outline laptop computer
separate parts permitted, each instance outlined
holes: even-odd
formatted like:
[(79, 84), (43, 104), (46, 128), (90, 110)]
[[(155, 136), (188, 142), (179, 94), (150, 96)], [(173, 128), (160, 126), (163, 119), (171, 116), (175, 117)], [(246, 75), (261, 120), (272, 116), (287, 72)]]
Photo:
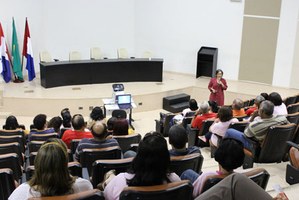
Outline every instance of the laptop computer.
[(131, 94), (125, 94), (121, 95), (117, 95), (116, 97), (116, 101), (120, 109), (130, 109), (131, 107)]

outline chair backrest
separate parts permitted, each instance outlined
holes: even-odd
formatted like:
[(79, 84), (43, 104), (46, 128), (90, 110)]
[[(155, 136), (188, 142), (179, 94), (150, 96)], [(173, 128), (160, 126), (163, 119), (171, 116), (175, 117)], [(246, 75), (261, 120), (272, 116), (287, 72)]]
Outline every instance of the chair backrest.
[(116, 139), (123, 153), (124, 153), (130, 149), (131, 148), (131, 144), (137, 144), (139, 143), (141, 139), (141, 135), (136, 133), (136, 134), (125, 135), (117, 136), (113, 136), (114, 139)]
[(114, 146), (114, 147), (101, 148), (89, 149), (82, 149), (82, 152), (80, 152), (80, 162), (82, 166), (83, 167), (87, 167), (89, 174), (91, 173), (91, 170), (93, 162), (100, 159), (120, 159), (122, 154), (121, 151), (120, 147), (118, 147)]
[(152, 52), (148, 51), (144, 51), (146, 52), (143, 52), (142, 58), (152, 58)]
[(18, 130), (0, 130), (0, 136), (8, 136), (21, 135), (24, 139), (25, 137), (24, 130), (20, 129), (16, 129)]
[(184, 117), (182, 121), (182, 125), (185, 129), (189, 123), (190, 125), (191, 123), (191, 122), (193, 118), (194, 117)]
[(284, 103), (286, 106), (297, 103), (297, 96), (299, 95), (294, 95), (296, 96), (291, 96), (286, 98), (284, 101)]
[(270, 176), (270, 174), (263, 168), (255, 168), (255, 169), (242, 173), (252, 180), (258, 185), (265, 190), (267, 186)]
[(127, 118), (127, 114), (125, 110), (117, 109), (119, 110), (113, 110), (112, 113), (112, 117), (120, 118), (125, 119)]
[(131, 166), (131, 165), (133, 158), (127, 158), (123, 159), (119, 159), (103, 160), (97, 160), (93, 163), (92, 170), (92, 183), (94, 187), (95, 188), (98, 184), (104, 180), (104, 175), (109, 171), (114, 169), (116, 173), (116, 175), (122, 172), (127, 172), (127, 171)]
[(71, 144), (70, 142), (71, 146), (71, 153), (74, 154), (75, 154), (76, 150), (78, 146), (78, 145), (82, 139), (75, 139), (71, 140)]
[(24, 138), (20, 135), (14, 135), (10, 136), (0, 136), (0, 144), (12, 143), (15, 142), (19, 143), (21, 148), (22, 152), (25, 152), (25, 143)]
[(241, 132), (244, 132), (245, 129), (249, 123), (248, 121), (243, 121), (239, 122), (234, 122), (230, 124), (229, 128), (232, 128)]
[(65, 131), (67, 130), (71, 130), (73, 128), (66, 128), (64, 127), (60, 129), (60, 133), (59, 138), (62, 138)]
[(14, 179), (17, 181), (22, 177), (22, 171), (21, 167), (19, 163), (19, 159), (17, 154), (15, 153), (8, 153), (10, 154), (6, 154), (0, 155), (0, 168), (10, 168), (13, 172)]
[(184, 181), (174, 182), (166, 184), (153, 186), (148, 186), (128, 187), (124, 188), (120, 195), (120, 200), (142, 199), (146, 199), (165, 200), (169, 200), (180, 199), (189, 200), (193, 199), (192, 192), (193, 192), (193, 188), (192, 184), (188, 181)]
[(51, 54), (47, 51), (42, 51), (42, 53), (41, 51), (39, 55), (40, 57), (40, 62), (51, 62), (52, 60)]
[(237, 116), (234, 118), (236, 118), (240, 121), (244, 121), (246, 117), (247, 119), (248, 116), (246, 114), (241, 116)]
[(286, 142), (290, 140), (292, 140), (296, 126), (295, 124), (286, 124), (288, 125), (283, 125), (273, 126), (269, 128), (265, 138), (261, 146), (260, 154), (256, 156), (256, 161), (259, 162), (264, 163), (281, 162), (283, 158), (284, 158), (289, 149)]
[(50, 138), (58, 138), (58, 134), (56, 133), (48, 133), (42, 134), (36, 133), (36, 134), (34, 133), (30, 135), (30, 141), (46, 141)]
[(128, 58), (128, 53), (126, 49), (125, 48), (121, 48), (117, 50), (118, 59), (119, 58), (121, 59)]
[(299, 125), (299, 112), (295, 112), (297, 113), (288, 114), (286, 117), (290, 123), (295, 123), (293, 124)]
[(44, 142), (45, 141), (33, 141), (35, 140), (31, 141), (27, 143), (28, 147), (29, 153), (33, 152), (37, 152), (40, 148)]
[(90, 59), (93, 60), (102, 59), (103, 58), (100, 48), (94, 47), (90, 49)]
[(294, 103), (296, 104), (291, 104), (287, 106), (288, 115), (289, 114), (290, 114), (294, 113), (299, 112), (299, 103)]
[(69, 54), (69, 61), (81, 60), (81, 53), (77, 51), (71, 51)]
[(205, 120), (202, 122), (202, 126), (200, 130), (199, 129), (199, 134), (200, 136), (205, 135), (208, 131), (209, 133), (209, 130), (210, 126), (214, 123), (215, 119), (206, 119), (208, 120)]
[(104, 196), (103, 192), (102, 192), (97, 189), (92, 189), (94, 190), (89, 190), (73, 194), (66, 195), (60, 196), (43, 197), (39, 197), (29, 198), (29, 200), (75, 200), (73, 199), (80, 200), (103, 200), (105, 199)]
[(175, 172), (179, 177), (185, 170), (190, 169), (191, 169), (198, 173), (200, 172), (202, 167), (204, 157), (199, 153), (192, 153), (194, 154), (190, 154), (182, 156), (171, 156), (170, 169), (170, 171)]
[(19, 143), (15, 142), (11, 143), (3, 144), (0, 144), (0, 155), (11, 153), (16, 153), (18, 155), (19, 163), (22, 166), (24, 163), (24, 154), (23, 156), (22, 151)]
[(0, 200), (7, 200), (11, 193), (14, 191), (15, 187), (14, 181), (13, 174), (12, 170), (8, 168), (3, 168), (1, 169), (0, 170)]

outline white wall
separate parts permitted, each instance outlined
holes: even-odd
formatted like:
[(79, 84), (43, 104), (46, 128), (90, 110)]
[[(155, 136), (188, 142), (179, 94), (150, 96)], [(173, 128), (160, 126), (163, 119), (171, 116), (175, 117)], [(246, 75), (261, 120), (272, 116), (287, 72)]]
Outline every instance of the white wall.
[(15, 16), (20, 49), (22, 49), (25, 17), (28, 17), (28, 20), (30, 29), (35, 60), (36, 71), (39, 71), (39, 60), (38, 55), (40, 51), (46, 50), (50, 52), (53, 58), (57, 58), (61, 60), (68, 60), (68, 55), (71, 50), (77, 50), (82, 52), (82, 58), (86, 59), (90, 59), (90, 47), (100, 47), (105, 57), (115, 58), (117, 55), (117, 48), (125, 47), (132, 56), (135, 51), (134, 40), (135, 42), (135, 25), (134, 20), (135, 16), (134, 12), (135, 8), (134, 0), (53, 0), (49, 1), (43, 0), (2, 0), (0, 10), (0, 21), (3, 26), (7, 41), (11, 46), (11, 30), (12, 16)]
[(240, 53), (243, 17), (243, 3), (230, 2), (229, 0), (219, 0), (215, 1), (207, 0), (153, 0), (149, 1), (145, 0), (136, 0), (136, 36), (135, 40), (136, 48), (136, 54), (141, 55), (144, 50), (151, 50), (155, 56), (164, 58), (164, 70), (194, 74), (196, 73), (196, 66), (197, 52), (201, 46), (208, 46), (219, 48), (218, 57), (218, 66), (225, 71), (225, 77), (229, 79), (237, 79), (238, 75), (239, 61)]
[[(0, 19), (9, 45), (11, 45), (11, 18), (15, 16), (20, 48), (22, 50), (25, 17), (28, 17), (35, 59), (36, 71), (39, 71), (38, 60), (38, 52), (45, 50), (49, 51), (53, 57), (62, 60), (67, 60), (69, 51), (78, 50), (82, 52), (83, 58), (89, 59), (89, 48), (95, 46), (101, 48), (105, 57), (116, 58), (116, 49), (122, 47), (127, 48), (130, 56), (140, 57), (144, 51), (149, 50), (153, 52), (154, 56), (164, 58), (164, 70), (192, 74), (196, 74), (196, 64), (197, 52), (201, 46), (210, 46), (218, 48), (218, 67), (224, 70), (226, 79), (237, 79), (238, 77), (243, 19), (244, 1), (238, 2), (233, 2), (229, 0), (120, 0), (53, 0), (49, 1), (43, 0), (1, 0)], [(289, 87), (292, 70), (297, 26), (296, 21), (299, 8), (298, 0), (282, 0), (282, 6), (276, 60), (274, 74), (273, 85)]]
[(276, 53), (274, 70), (273, 79), (272, 85), (277, 86), (286, 87), (290, 87), (293, 64), (294, 53), (296, 41), (297, 23), (297, 19), (299, 11), (299, 0), (283, 0), (282, 2), (279, 28), (277, 46)]

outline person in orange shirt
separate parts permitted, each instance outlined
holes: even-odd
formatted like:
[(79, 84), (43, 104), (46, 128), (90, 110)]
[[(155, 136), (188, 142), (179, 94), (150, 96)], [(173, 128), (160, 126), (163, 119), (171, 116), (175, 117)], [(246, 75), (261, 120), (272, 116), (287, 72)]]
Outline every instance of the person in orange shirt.
[(243, 107), (244, 104), (242, 100), (238, 98), (236, 98), (233, 102), (232, 106), (233, 116), (233, 117), (237, 117), (244, 116), (246, 115), (245, 111)]
[(77, 114), (72, 117), (72, 125), (73, 129), (69, 130), (66, 130), (63, 135), (62, 140), (64, 141), (68, 148), (70, 148), (70, 144), (73, 139), (94, 138), (91, 132), (89, 131), (85, 131), (85, 129), (86, 125), (83, 117), (81, 114)]

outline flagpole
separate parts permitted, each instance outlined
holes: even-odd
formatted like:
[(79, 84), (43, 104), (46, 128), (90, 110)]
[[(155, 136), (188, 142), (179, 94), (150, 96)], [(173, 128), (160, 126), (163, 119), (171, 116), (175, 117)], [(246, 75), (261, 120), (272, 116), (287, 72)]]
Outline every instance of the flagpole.
[[(23, 66), (24, 56), (22, 52), (21, 68), (23, 72)], [(26, 32), (26, 27), (27, 17), (25, 19), (25, 30)], [(24, 34), (25, 36), (25, 31)], [(24, 45), (24, 44), (23, 43), (23, 45)]]

